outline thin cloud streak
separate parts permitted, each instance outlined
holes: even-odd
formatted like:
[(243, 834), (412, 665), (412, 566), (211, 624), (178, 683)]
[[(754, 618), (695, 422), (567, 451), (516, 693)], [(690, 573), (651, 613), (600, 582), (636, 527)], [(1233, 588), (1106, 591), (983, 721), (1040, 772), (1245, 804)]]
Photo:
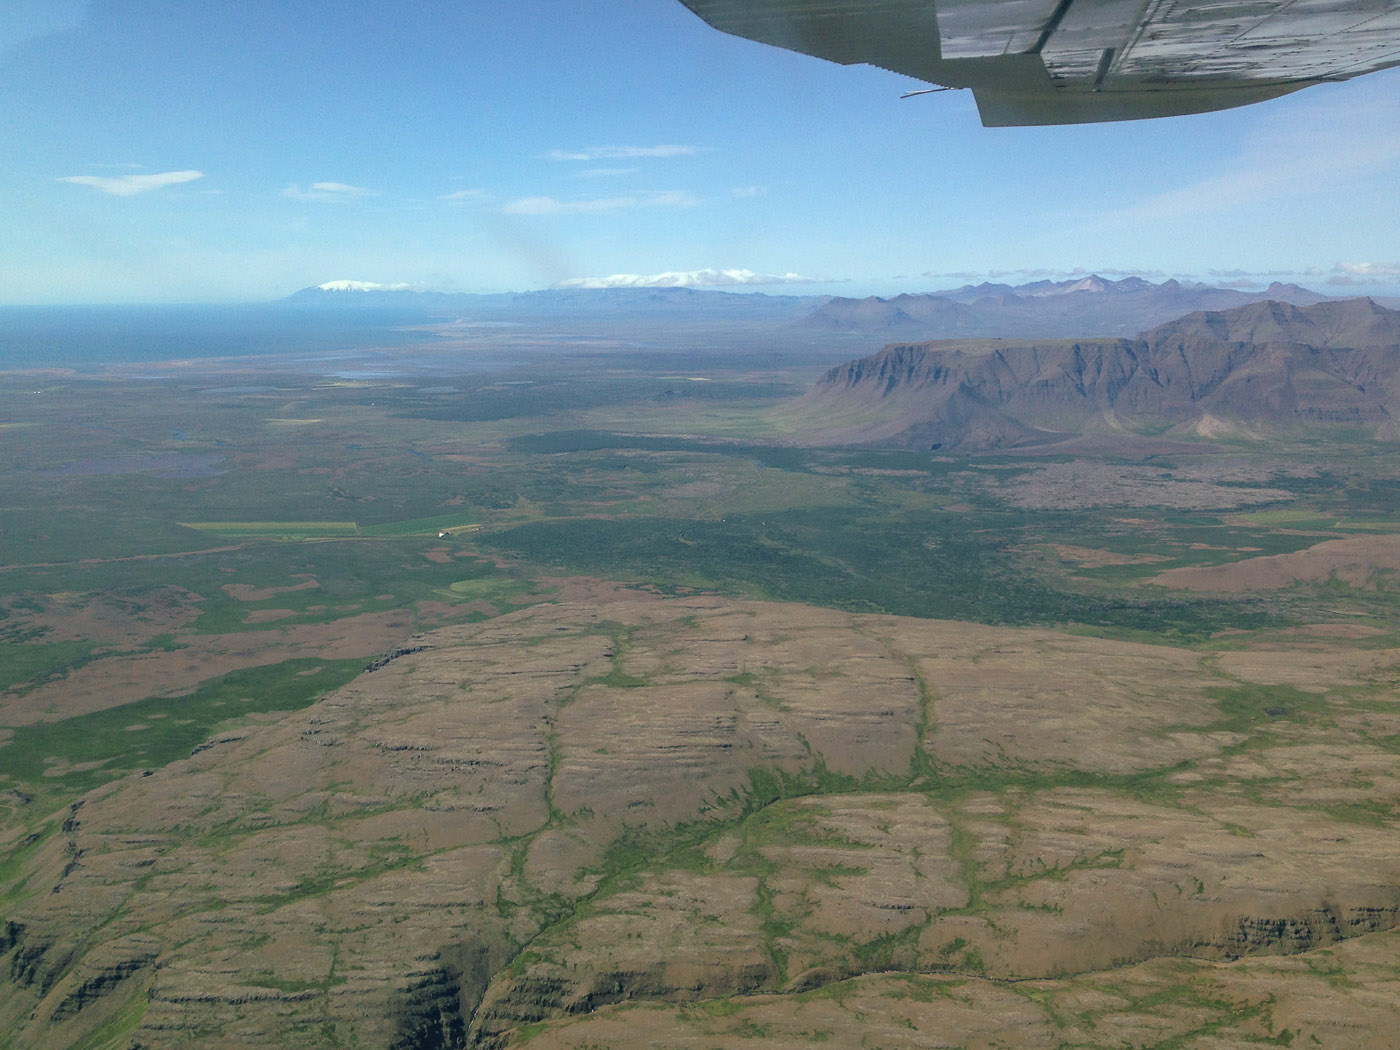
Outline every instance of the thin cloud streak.
[(1257, 284), (1280, 279), (1322, 279), (1329, 285), (1344, 286), (1368, 286), (1391, 281), (1400, 276), (1400, 263), (1386, 263), (1369, 261), (1355, 262), (1341, 261), (1330, 267), (1312, 267), (1255, 271), (1239, 269), (1207, 271), (1212, 278), (1238, 278)]
[(169, 186), (193, 181), (204, 177), (204, 173), (196, 169), (160, 173), (113, 176), (80, 175), (59, 177), (57, 181), (90, 187), (108, 195), (126, 197), (154, 191)]
[(1367, 262), (1348, 263), (1344, 262), (1336, 264), (1333, 269), (1334, 274), (1341, 276), (1362, 277), (1400, 277), (1400, 263), (1389, 263)]
[(327, 181), (313, 182), (308, 189), (303, 190), (299, 184), (293, 183), (282, 191), (282, 196), (289, 199), (319, 202), (344, 203), (362, 199), (374, 195), (374, 191), (365, 188), (339, 182)]
[(627, 146), (613, 146), (593, 147), (580, 150), (570, 150), (554, 149), (545, 154), (547, 159), (559, 161), (629, 160), (651, 158), (669, 158), (694, 155), (698, 150), (694, 146), (674, 144), (665, 144), (649, 147)]
[(605, 277), (590, 277), (569, 279), (558, 283), (555, 287), (586, 289), (629, 288), (724, 287), (789, 284), (817, 284), (830, 283), (827, 279), (807, 277), (796, 273), (776, 274), (765, 274), (746, 269), (705, 269), (690, 271), (673, 271), (650, 275), (616, 274)]
[(596, 213), (641, 208), (680, 207), (695, 207), (701, 202), (696, 197), (686, 191), (655, 191), (645, 194), (566, 201), (546, 196), (522, 198), (506, 203), (501, 213), (517, 215), (562, 215)]
[(925, 278), (942, 280), (985, 281), (1001, 282), (1005, 279), (1020, 279), (1029, 281), (1046, 279), (1057, 280), (1076, 279), (1092, 275), (1107, 277), (1140, 277), (1144, 279), (1160, 279), (1172, 276), (1165, 272), (1145, 269), (1124, 269), (1112, 267), (1085, 268), (1075, 267), (1071, 268), (1032, 268), (996, 269), (981, 271), (926, 271), (918, 275)]
[(486, 191), (478, 189), (463, 189), (441, 195), (436, 199), (454, 204), (485, 203), (491, 199), (491, 194)]

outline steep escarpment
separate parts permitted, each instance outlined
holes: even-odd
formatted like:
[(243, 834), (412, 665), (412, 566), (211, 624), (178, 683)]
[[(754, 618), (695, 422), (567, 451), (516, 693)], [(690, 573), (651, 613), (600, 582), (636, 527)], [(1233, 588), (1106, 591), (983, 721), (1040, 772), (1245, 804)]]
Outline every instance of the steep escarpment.
[[(708, 598), (639, 599), (545, 606), (417, 637), (400, 654), (309, 708), (217, 737), (186, 760), (97, 789), (19, 843), (4, 873), (0, 1017), (14, 1050), (88, 1043), (146, 1047), (389, 1047), (406, 1050), (599, 1043), (592, 1026), (632, 1007), (688, 1025), (668, 1011), (693, 1003), (694, 1018), (730, 1016), (762, 1001), (801, 1013), (812, 998), (897, 974), (919, 981), (956, 976), (968, 995), (996, 997), (1000, 981), (1074, 982), (1173, 956), (1233, 968), (1250, 993), (1205, 1000), (1161, 971), (1140, 1004), (1169, 1027), (1187, 1015), (1221, 1026), (1237, 1001), (1271, 1003), (1269, 979), (1244, 961), (1342, 950), (1400, 925), (1400, 761), (1383, 707), (1400, 654), (1380, 650), (1315, 693), (1285, 685), (1291, 650), (1221, 654), (1066, 634)], [(1002, 1011), (1003, 1044), (1052, 1047), (1053, 1017)], [(950, 1011), (918, 1022), (972, 1032), (987, 1021)], [(840, 1046), (872, 1019), (859, 1010), (825, 1037)], [(644, 1023), (599, 1045), (642, 1046), (658, 1035)], [(735, 1046), (754, 1032), (739, 1028), (702, 1045)], [(887, 1045), (919, 1045), (908, 1027)]]
[(1336, 426), (1393, 438), (1400, 413), (1400, 314), (1364, 299), (1299, 307), (1277, 302), (1256, 303), (1225, 312), (1200, 312), (1153, 329), (1132, 340), (973, 340), (891, 345), (879, 353), (833, 369), (791, 410), (809, 439), (928, 448), (994, 449), (1052, 443), (1087, 433), (1145, 433), (1211, 437)]

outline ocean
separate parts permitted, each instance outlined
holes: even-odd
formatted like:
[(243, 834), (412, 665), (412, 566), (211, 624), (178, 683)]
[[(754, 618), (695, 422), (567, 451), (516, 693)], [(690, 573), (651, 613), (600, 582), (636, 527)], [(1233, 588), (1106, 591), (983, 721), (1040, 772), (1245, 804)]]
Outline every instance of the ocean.
[(172, 360), (281, 355), (303, 355), (432, 343), (436, 337), (423, 331), (405, 331), (404, 327), (425, 322), (424, 313), (391, 309), (343, 311), (312, 310), (262, 304), (255, 305), (63, 306), (0, 307), (0, 371), (42, 368), (68, 368), (80, 371), (99, 371), (108, 366)]

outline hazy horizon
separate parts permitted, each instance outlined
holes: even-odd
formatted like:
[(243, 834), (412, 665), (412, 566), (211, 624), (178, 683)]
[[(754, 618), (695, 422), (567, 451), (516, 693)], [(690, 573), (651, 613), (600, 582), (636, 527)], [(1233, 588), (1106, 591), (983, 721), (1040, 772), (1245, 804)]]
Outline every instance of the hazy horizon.
[(1180, 283), (1257, 294), (1274, 284), (1295, 285), (1331, 298), (1370, 298), (1389, 301), (1400, 299), (1400, 283), (1393, 287), (1382, 283), (1362, 285), (1329, 283), (1318, 276), (1275, 274), (1264, 280), (1203, 279), (1187, 275), (1161, 274), (1149, 276), (1134, 272), (1090, 268), (1035, 275), (1016, 272), (969, 275), (962, 281), (928, 282), (899, 287), (871, 282), (833, 282), (753, 287), (735, 284), (637, 282), (607, 284), (563, 283), (533, 287), (522, 286), (483, 291), (423, 285), (399, 285), (342, 278), (311, 282), (278, 295), (260, 297), (109, 300), (105, 299), (20, 302), (0, 302), (0, 312), (18, 313), (47, 310), (120, 310), (203, 308), (224, 309), (275, 307), (293, 301), (298, 294), (335, 283), (360, 283), (378, 286), (365, 290), (483, 298), (556, 292), (583, 292), (631, 290), (684, 290), (770, 297), (841, 298), (892, 298), (902, 295), (942, 295), (985, 284), (1016, 288), (1041, 282), (1070, 283), (1095, 276), (1113, 282), (1137, 277), (1158, 285), (1174, 279)]

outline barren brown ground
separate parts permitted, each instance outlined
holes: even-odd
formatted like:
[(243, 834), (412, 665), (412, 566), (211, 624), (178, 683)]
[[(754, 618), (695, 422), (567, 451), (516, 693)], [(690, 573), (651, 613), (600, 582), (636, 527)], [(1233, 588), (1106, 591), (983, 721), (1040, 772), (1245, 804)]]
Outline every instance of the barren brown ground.
[(1116, 565), (1149, 564), (1165, 560), (1165, 556), (1148, 554), (1126, 554), (1093, 548), (1062, 544), (1054, 544), (1050, 547), (1061, 559), (1073, 562), (1081, 567), (1088, 568)]
[(320, 587), (318, 581), (304, 574), (296, 574), (304, 577), (300, 583), (279, 586), (258, 588), (247, 584), (233, 583), (223, 585), (222, 589), (236, 600), (251, 602), (263, 601), (281, 594)]
[(1011, 505), (1027, 509), (1082, 509), (1092, 507), (1167, 507), (1177, 509), (1223, 509), (1294, 500), (1294, 495), (1286, 490), (1260, 485), (1269, 476), (1257, 470), (1244, 470), (1227, 460), (1218, 465), (1209, 461), (1189, 471), (1175, 471), (1153, 466), (1115, 464), (1087, 458), (1061, 463), (1050, 463), (993, 486), (992, 491)]
[(20, 636), (32, 633), (45, 642), (90, 641), (100, 648), (119, 649), (137, 645), (156, 635), (179, 630), (189, 625), (199, 614), (199, 596), (177, 587), (162, 587), (143, 595), (140, 601), (124, 600), (113, 596), (70, 593), (26, 596), (24, 608), (4, 608), (6, 626)]
[(1326, 540), (1299, 552), (1253, 558), (1218, 566), (1177, 568), (1164, 571), (1147, 582), (1158, 585), (1189, 590), (1230, 592), (1280, 589), (1299, 582), (1321, 583), (1334, 580), (1363, 589), (1394, 588), (1400, 567), (1400, 535), (1375, 535)]
[[(7, 886), (6, 941), (19, 978), (0, 993), (0, 1020), (17, 1048), (69, 1045), (133, 1010), (142, 1046), (431, 1046), (434, 1038), (485, 1047), (811, 1046), (1124, 1046), (1383, 1045), (1399, 1019), (1393, 933), (1400, 920), (1400, 775), (1394, 690), (1373, 661), (1315, 663), (1320, 646), (1221, 654), (1029, 629), (998, 628), (703, 597), (661, 599), (579, 581), (584, 598), (418, 635), (400, 656), (305, 710), (221, 734), (187, 760), (97, 790), (24, 849)], [(1269, 684), (1299, 679), (1311, 694)]]
[[(873, 974), (810, 993), (788, 996), (753, 995), (725, 1000), (722, 1009), (646, 1002), (615, 1005), (569, 1023), (547, 1027), (529, 1042), (540, 1050), (584, 1050), (663, 1046), (680, 1050), (725, 1050), (757, 1046), (779, 1050), (806, 1050), (813, 1046), (863, 1045), (900, 1050), (1059, 1050), (1064, 1047), (1196, 1047), (1225, 1050), (1266, 1045), (1314, 1045), (1336, 1050), (1390, 1050), (1400, 1023), (1400, 939), (1390, 932), (1295, 957), (1250, 958), (1226, 965), (1189, 959), (1162, 959), (1081, 977), (1008, 983), (961, 976)], [(1164, 1010), (1164, 994), (1175, 996), (1179, 1005)]]

